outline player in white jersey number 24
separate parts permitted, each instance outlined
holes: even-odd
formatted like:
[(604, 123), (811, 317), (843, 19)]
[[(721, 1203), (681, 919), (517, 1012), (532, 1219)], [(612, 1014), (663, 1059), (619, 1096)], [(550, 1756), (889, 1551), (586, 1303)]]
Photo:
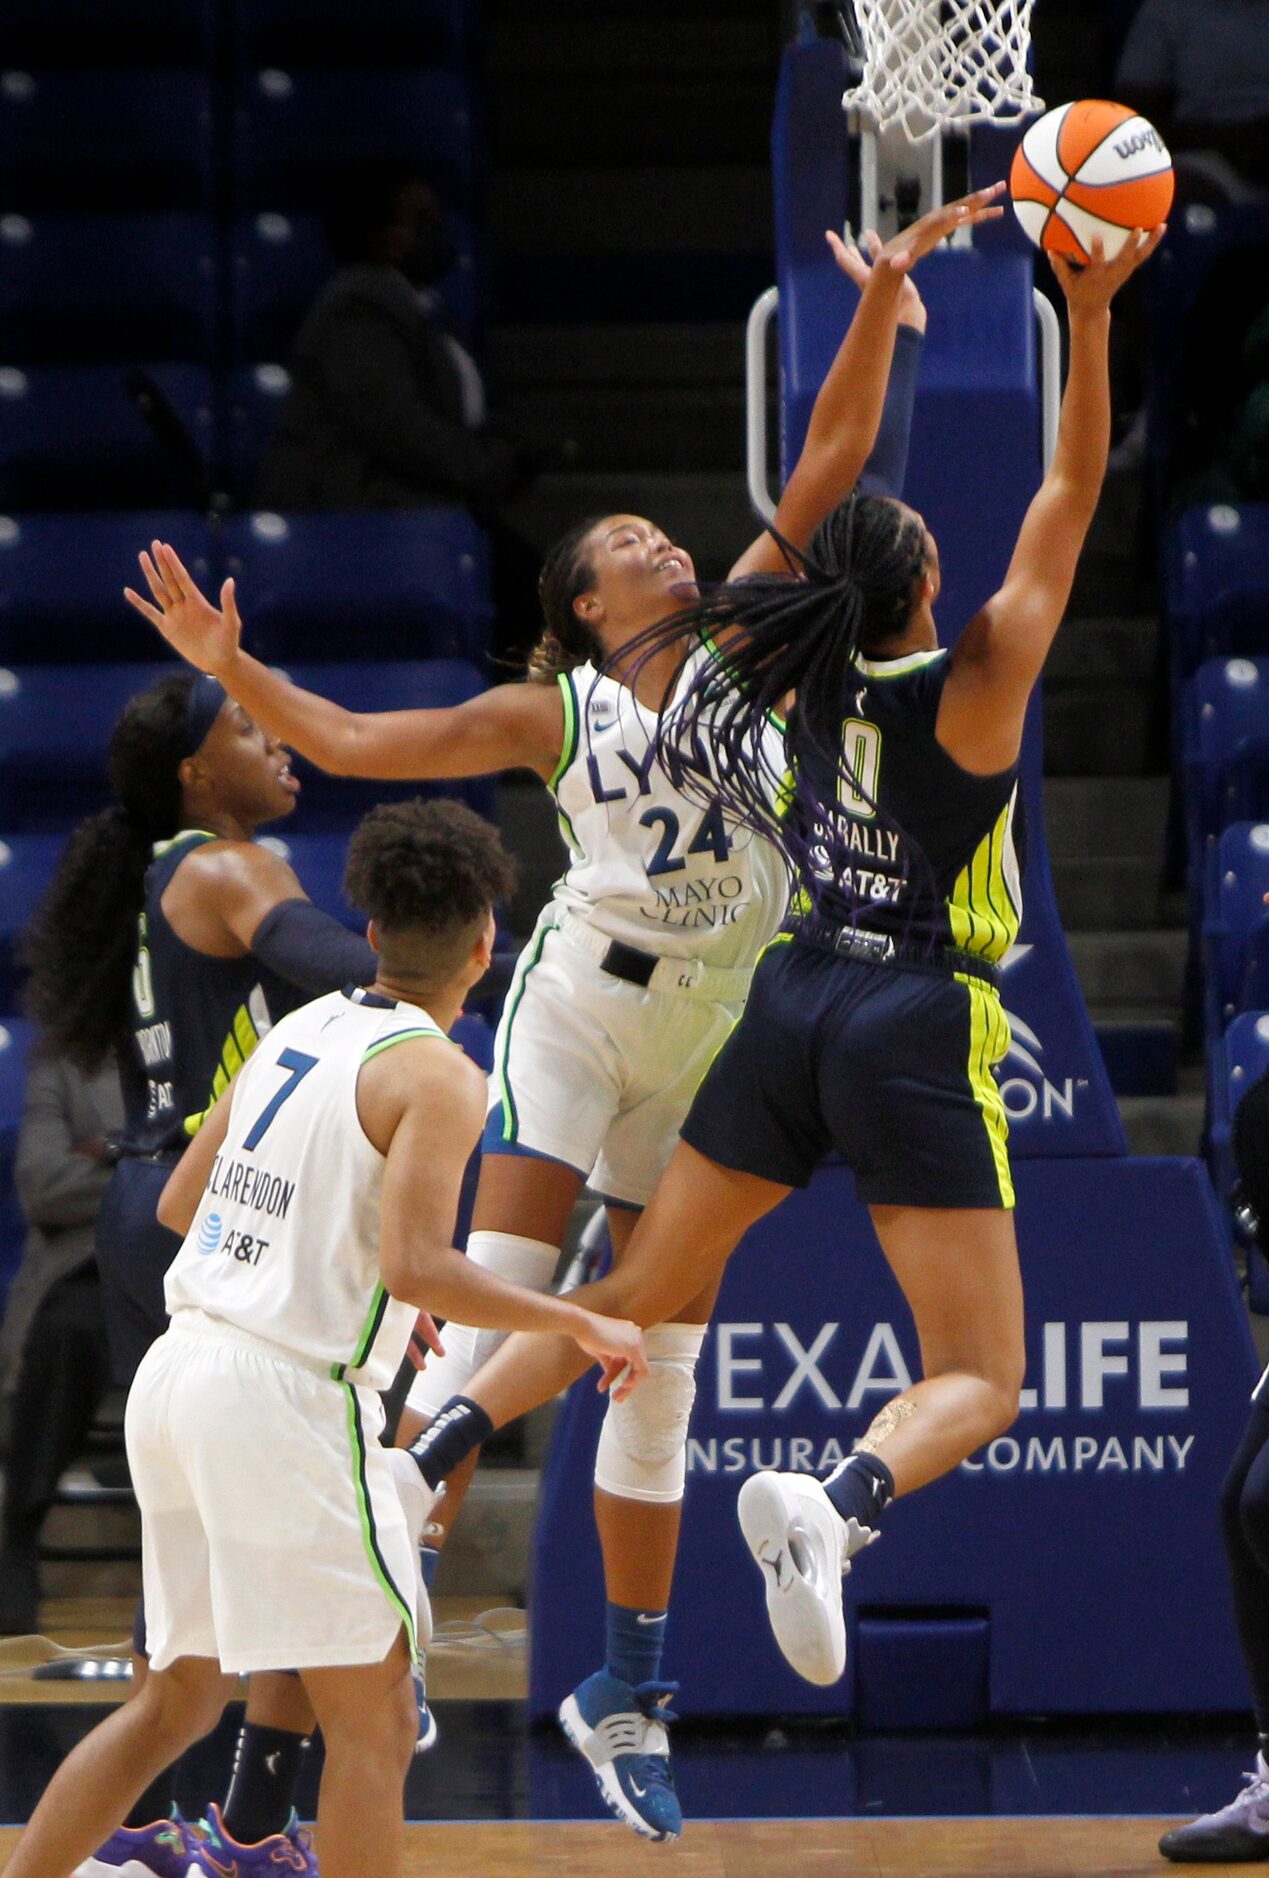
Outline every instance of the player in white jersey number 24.
[[(418, 1569), (418, 1538), (430, 1499), (412, 1457), (379, 1445), (384, 1416), (380, 1393), (395, 1377), (421, 1311), (498, 1329), (563, 1330), (604, 1367), (599, 1383), (623, 1394), (647, 1375), (640, 1330), (505, 1281), (452, 1247), (461, 1179), (485, 1116), (485, 1078), (446, 1035), (470, 986), (488, 969), (494, 930), (491, 904), (510, 889), (513, 871), (494, 830), (464, 806), (413, 802), (374, 809), (353, 835), (345, 889), (366, 914), (380, 963), (373, 986), (324, 996), (281, 1019), (240, 1071), (164, 1188), (159, 1215), (186, 1236), (165, 1281), (170, 1327), (144, 1357), (129, 1398), (125, 1433), (143, 1527), (143, 1569), (150, 1672), (138, 1696), (83, 1739), (56, 1773), (6, 1867), (11, 1878), (63, 1878), (107, 1838), (158, 1771), (213, 1727), (243, 1672), (290, 1668), (300, 1672), (326, 1741), (317, 1830), (324, 1878), (399, 1878), (403, 1868), (403, 1782), (416, 1739), (413, 1654), (430, 1627)], [(190, 1872), (237, 1870), (241, 1848), (225, 1840), (213, 1816), (207, 1841), (189, 1839)]]
[[(697, 597), (692, 558), (650, 520), (618, 513), (581, 524), (552, 551), (539, 582), (547, 628), (524, 684), (502, 685), (455, 709), (355, 715), (296, 687), (243, 652), (232, 582), (212, 607), (168, 547), (141, 558), (151, 597), (128, 596), (184, 658), (214, 674), (267, 730), (328, 771), (374, 778), (459, 778), (519, 767), (534, 770), (555, 794), (570, 862), (517, 968), (500, 1027), (469, 1257), (488, 1269), (543, 1290), (551, 1283), (568, 1220), (584, 1181), (605, 1199), (617, 1261), (670, 1156), (693, 1094), (740, 1013), (757, 956), (779, 926), (786, 900), (786, 869), (772, 847), (672, 788), (653, 760), (652, 739), (679, 661), (678, 651), (625, 674), (622, 649)], [(594, 1474), (608, 1599), (605, 1669), (576, 1692), (588, 1728), (583, 1746), (607, 1803), (638, 1832), (657, 1839), (676, 1837), (682, 1821), (669, 1766), (660, 1660), (684, 1487), (687, 1419), (713, 1291), (647, 1332), (653, 1386), (641, 1393), (654, 1427), (607, 1415)], [(776, 512), (775, 527), (798, 550), (859, 479), (881, 425), (891, 367), (913, 378), (924, 312), (907, 270), (954, 229), (997, 213), (992, 189), (927, 216), (868, 260), (830, 235), (834, 257), (863, 291), (851, 327), (819, 393), (800, 455)], [(422, 1372), (405, 1419), (406, 1438), (445, 1411), (462, 1420), (464, 1387), (498, 1339), (450, 1325), (447, 1358)], [(732, 566), (732, 578), (788, 573), (781, 545), (765, 533)], [(471, 1471), (452, 1478), (437, 1517), (451, 1519)]]

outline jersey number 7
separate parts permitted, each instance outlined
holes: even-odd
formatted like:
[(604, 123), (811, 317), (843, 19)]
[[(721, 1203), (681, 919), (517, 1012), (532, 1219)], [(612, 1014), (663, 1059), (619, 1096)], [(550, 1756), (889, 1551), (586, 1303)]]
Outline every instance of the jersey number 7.
[(303, 1079), (319, 1062), (317, 1057), (287, 1048), (278, 1053), (278, 1065), (289, 1072), (287, 1080), (264, 1108), (244, 1139), (243, 1146), (246, 1151), (254, 1150), (264, 1135), (283, 1104), (296, 1090)]

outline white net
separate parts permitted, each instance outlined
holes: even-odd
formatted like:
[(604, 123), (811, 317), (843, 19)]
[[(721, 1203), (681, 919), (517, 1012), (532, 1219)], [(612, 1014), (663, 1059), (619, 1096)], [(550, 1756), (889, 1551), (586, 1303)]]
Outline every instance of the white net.
[(864, 68), (859, 84), (845, 93), (844, 104), (863, 111), (879, 130), (901, 124), (912, 142), (921, 142), (945, 128), (980, 123), (1008, 124), (1045, 108), (1035, 93), (1027, 67), (1033, 0), (853, 0)]

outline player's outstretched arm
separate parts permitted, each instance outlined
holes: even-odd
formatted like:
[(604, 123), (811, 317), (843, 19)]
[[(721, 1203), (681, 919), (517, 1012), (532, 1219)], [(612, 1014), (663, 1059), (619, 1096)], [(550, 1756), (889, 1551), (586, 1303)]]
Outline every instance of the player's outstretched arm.
[(472, 1326), (496, 1330), (564, 1333), (604, 1366), (606, 1383), (626, 1369), (617, 1393), (623, 1397), (647, 1372), (641, 1329), (632, 1322), (601, 1317), (563, 1298), (535, 1293), (496, 1277), (453, 1247), (452, 1236), (463, 1174), (484, 1122), (487, 1084), (475, 1066), (438, 1038), (394, 1045), (364, 1065), (358, 1080), (357, 1109), (368, 1137), (386, 1156), (380, 1213), (380, 1270), (384, 1286), (392, 1296), (434, 1314)]
[[(870, 243), (871, 266), (829, 230), (825, 236), (840, 268), (861, 287), (861, 298), (849, 329), (815, 401), (802, 450), (777, 507), (773, 527), (796, 547), (804, 550), (820, 523), (854, 488), (876, 442), (885, 401), (898, 322), (906, 317), (915, 322), (922, 302), (907, 277), (916, 262), (955, 230), (1002, 214), (995, 201), (1004, 186), (1002, 182), (931, 212), (884, 245)], [(729, 579), (788, 570), (781, 549), (771, 533), (764, 533), (732, 568)]]
[(1151, 231), (1134, 231), (1115, 260), (1104, 260), (1100, 241), (1094, 242), (1091, 264), (1080, 270), (1058, 255), (1049, 256), (1069, 305), (1070, 361), (1053, 461), (1028, 510), (1002, 587), (968, 625), (954, 651), (940, 706), (937, 730), (939, 742), (963, 767), (981, 774), (997, 773), (1017, 760), (1028, 700), (1065, 612), (1080, 555), (1100, 495), (1109, 449), (1111, 419), (1108, 362), (1111, 299), (1124, 282), (1153, 253), (1166, 231), (1162, 226)]
[(218, 608), (205, 596), (170, 545), (157, 542), (138, 558), (152, 599), (125, 588), (125, 598), (187, 662), (220, 679), (228, 693), (269, 733), (330, 774), (397, 780), (457, 778), (494, 773), (507, 768), (528, 768), (548, 779), (554, 771), (563, 743), (563, 704), (555, 686), (501, 685), (456, 708), (375, 713), (353, 713), (289, 680), (243, 651), (234, 581), (224, 582)]

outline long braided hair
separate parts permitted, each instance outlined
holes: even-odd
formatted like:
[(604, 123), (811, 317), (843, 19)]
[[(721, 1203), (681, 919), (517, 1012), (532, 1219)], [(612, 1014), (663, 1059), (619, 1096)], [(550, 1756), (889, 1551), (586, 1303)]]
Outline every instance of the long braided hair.
[[(842, 703), (858, 661), (902, 632), (911, 618), (927, 563), (924, 526), (912, 512), (890, 498), (854, 495), (827, 516), (804, 555), (777, 536), (789, 565), (790, 575), (761, 575), (703, 590), (698, 600), (646, 631), (620, 654), (627, 673), (673, 645), (680, 648), (679, 664), (656, 732), (657, 759), (678, 790), (700, 804), (720, 801), (726, 815), (784, 848), (790, 788), (783, 750), (777, 756), (767, 731), (791, 693), (796, 695), (796, 723), (789, 728), (792, 753), (858, 791), (860, 781), (848, 765), (842, 742)], [(702, 642), (712, 643), (720, 635), (719, 657), (702, 663), (682, 684), (685, 666)]]
[(154, 843), (174, 836), (182, 826), (182, 787), (178, 772), (186, 751), (186, 708), (198, 674), (180, 670), (130, 699), (112, 732), (107, 763), (115, 804), (85, 819), (72, 832), (25, 935), (21, 954), (30, 971), (24, 1003), (41, 1027), (45, 1046), (92, 1074), (128, 1031), (130, 980), (137, 953), (137, 922), (144, 903), (144, 885)]

